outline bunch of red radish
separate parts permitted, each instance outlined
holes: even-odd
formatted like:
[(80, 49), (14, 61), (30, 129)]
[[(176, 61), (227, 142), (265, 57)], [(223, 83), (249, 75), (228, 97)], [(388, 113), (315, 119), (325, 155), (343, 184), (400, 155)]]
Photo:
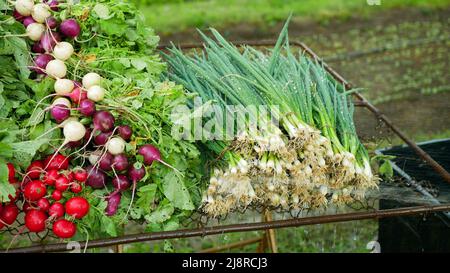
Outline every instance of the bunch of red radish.
[(6, 226), (11, 225), (15, 222), (19, 213), (19, 210), (15, 202), (18, 198), (20, 193), (19, 187), (20, 183), (16, 178), (16, 173), (13, 164), (9, 163), (7, 164), (8, 170), (8, 179), (9, 183), (14, 185), (17, 191), (15, 196), (9, 196), (9, 202), (4, 204), (0, 203), (0, 230)]
[[(83, 218), (89, 211), (90, 205), (86, 199), (77, 195), (82, 191), (84, 182), (87, 180), (88, 173), (83, 169), (79, 167), (69, 171), (69, 158), (60, 154), (54, 155), (50, 155), (43, 161), (37, 160), (32, 162), (28, 167), (25, 174), (22, 179), (20, 186), (21, 197), (23, 197), (22, 210), (25, 214), (24, 219), (25, 225), (29, 232), (33, 232), (38, 233), (44, 231), (50, 224), (53, 232), (58, 238), (70, 238), (74, 236), (76, 232), (76, 225), (73, 220)], [(12, 199), (9, 204), (3, 207), (0, 213), (2, 219), (3, 225), (11, 225), (16, 219), (19, 213), (19, 209), (15, 203), (16, 199)], [(8, 164), (10, 181), (16, 181), (16, 173), (12, 164)], [(71, 192), (66, 199), (63, 195), (66, 192)]]

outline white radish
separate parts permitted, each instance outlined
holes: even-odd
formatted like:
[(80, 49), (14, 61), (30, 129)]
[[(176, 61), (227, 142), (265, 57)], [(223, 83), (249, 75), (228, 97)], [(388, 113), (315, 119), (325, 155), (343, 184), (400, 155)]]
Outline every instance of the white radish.
[(113, 137), (106, 143), (106, 147), (109, 153), (110, 153), (113, 155), (117, 155), (123, 153), (125, 148), (125, 141), (120, 137)]
[(36, 41), (40, 40), (42, 36), (45, 31), (45, 27), (43, 24), (37, 23), (32, 23), (28, 25), (26, 29), (26, 34), (31, 40)]
[(15, 3), (15, 8), (19, 14), (23, 16), (27, 16), (31, 15), (34, 5), (34, 1), (32, 0), (17, 0)]
[(105, 94), (105, 90), (101, 87), (97, 85), (96, 85), (89, 87), (87, 91), (87, 98), (95, 102), (98, 102), (104, 99)]
[(67, 94), (71, 93), (74, 88), (74, 84), (72, 80), (66, 79), (57, 79), (55, 82), (54, 87), (55, 93), (61, 96), (69, 95)]
[(48, 17), (49, 18), (51, 15), (51, 14), (49, 10), (51, 8), (47, 5), (42, 3), (39, 3), (35, 5), (34, 6), (31, 13), (32, 17), (36, 22), (40, 23), (44, 23)]
[(63, 61), (56, 59), (55, 60), (51, 60), (47, 65), (45, 71), (46, 69), (46, 73), (55, 78), (63, 78), (65, 77), (67, 72), (67, 68)]
[(101, 77), (99, 74), (92, 72), (90, 72), (83, 77), (82, 82), (83, 86), (87, 89), (95, 85), (100, 85)]
[[(49, 163), (53, 161), (54, 157), (59, 153), (62, 147), (73, 141), (78, 141), (85, 137), (86, 131), (86, 129), (83, 124), (78, 121), (74, 120), (69, 120), (71, 121), (64, 122), (63, 130), (64, 140), (60, 147), (55, 151), (54, 155), (50, 158)], [(61, 123), (58, 127), (53, 127), (56, 128), (61, 127)], [(44, 169), (48, 168), (48, 163), (47, 165)]]
[(78, 141), (82, 139), (85, 135), (86, 131), (86, 129), (83, 124), (77, 121), (75, 121), (71, 120), (64, 125), (63, 132), (65, 139), (64, 143), (67, 143), (73, 141)]
[(53, 49), (53, 53), (54, 57), (60, 60), (64, 61), (70, 58), (74, 51), (73, 45), (67, 42), (59, 42)]
[(57, 97), (52, 103), (52, 107), (53, 106), (58, 104), (68, 106), (66, 107), (71, 108), (71, 103), (69, 99), (61, 97)]

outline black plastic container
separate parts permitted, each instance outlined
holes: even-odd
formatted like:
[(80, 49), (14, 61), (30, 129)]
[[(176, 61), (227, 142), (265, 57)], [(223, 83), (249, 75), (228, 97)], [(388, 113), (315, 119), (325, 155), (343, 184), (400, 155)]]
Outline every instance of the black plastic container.
[[(382, 252), (450, 252), (450, 213), (437, 213), (424, 216), (413, 216), (389, 218), (379, 220), (379, 234), (378, 239)], [(435, 195), (441, 192), (450, 192), (450, 185), (441, 179), (439, 175), (432, 170), (427, 164), (420, 160), (413, 150), (406, 146), (400, 146), (378, 151), (381, 154), (396, 156), (391, 165), (393, 165), (395, 176), (401, 177), (417, 191), (429, 199), (433, 203), (438, 204), (439, 202)], [(450, 139), (445, 139), (421, 143), (418, 145), (447, 170), (450, 170)], [(402, 207), (413, 206), (419, 204), (401, 202), (390, 200), (380, 199), (380, 209), (388, 209)], [(431, 192), (429, 188), (423, 186), (419, 181), (427, 181), (433, 188), (436, 192)]]

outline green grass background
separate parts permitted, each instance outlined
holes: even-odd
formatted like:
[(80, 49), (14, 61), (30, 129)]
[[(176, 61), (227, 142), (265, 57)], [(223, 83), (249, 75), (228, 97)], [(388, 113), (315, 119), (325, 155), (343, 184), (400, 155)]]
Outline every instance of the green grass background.
[(431, 9), (449, 6), (450, 0), (380, 0), (380, 5), (369, 5), (366, 0), (236, 0), (180, 1), (173, 0), (169, 1), (148, 1), (136, 0), (135, 2), (140, 6), (149, 24), (161, 33), (171, 33), (184, 30), (191, 27), (199, 27), (210, 26), (219, 27), (242, 22), (251, 23), (270, 23), (285, 20), (291, 12), (294, 16), (294, 20), (326, 20), (332, 17), (347, 18), (354, 15), (365, 16), (395, 8), (415, 7), (422, 9)]

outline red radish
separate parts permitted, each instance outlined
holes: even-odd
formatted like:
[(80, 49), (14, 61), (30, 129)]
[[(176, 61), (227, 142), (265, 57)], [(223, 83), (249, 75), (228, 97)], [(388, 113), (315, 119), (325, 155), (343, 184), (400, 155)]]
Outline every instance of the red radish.
[(60, 32), (64, 35), (71, 38), (74, 38), (78, 36), (80, 32), (80, 27), (78, 23), (75, 19), (67, 19), (60, 24)]
[(147, 144), (142, 146), (138, 149), (138, 153), (144, 157), (144, 162), (146, 165), (150, 165), (154, 162), (152, 161), (161, 161), (161, 155), (159, 150), (154, 146), (150, 144)]
[(74, 180), (74, 173), (71, 171), (69, 172), (65, 174), (64, 174), (67, 178), (69, 182), (73, 182)]
[(23, 20), (23, 24), (25, 27), (29, 27), (27, 26), (29, 25), (36, 22), (31, 16), (28, 16), (24, 18)]
[(65, 210), (67, 214), (76, 218), (76, 219), (80, 219), (84, 217), (89, 211), (90, 206), (88, 202), (85, 198), (81, 197), (71, 197), (65, 204)]
[(70, 185), (68, 184), (70, 183), (68, 178), (66, 176), (62, 175), (58, 177), (55, 182), (55, 187), (57, 191), (63, 192), (67, 190), (68, 189)]
[(87, 180), (88, 174), (84, 169), (77, 169), (74, 173), (74, 179), (80, 182), (85, 182)]
[(99, 74), (92, 72), (90, 72), (83, 76), (82, 83), (84, 87), (84, 88), (88, 89), (93, 86), (98, 85), (100, 85), (101, 81), (101, 77)]
[(70, 238), (71, 238), (75, 235), (76, 231), (76, 226), (74, 223), (64, 219), (59, 219), (53, 223), (53, 227), (52, 228), (53, 232), (57, 237), (65, 239)]
[(45, 68), (47, 67), (48, 63), (54, 59), (51, 55), (45, 54), (39, 54), (34, 60), (35, 67), (32, 69), (35, 71), (39, 74), (45, 74)]
[(40, 198), (37, 202), (37, 206), (38, 206), (40, 210), (45, 211), (47, 211), (50, 207), (50, 203), (48, 199), (46, 198)]
[(45, 53), (45, 51), (40, 42), (35, 42), (32, 47), (32, 52), (37, 53)]
[(60, 123), (70, 117), (70, 110), (66, 105), (58, 104), (53, 106), (52, 107), (50, 112), (53, 119), (58, 123)]
[(87, 92), (82, 90), (80, 87), (75, 87), (71, 93), (70, 92), (69, 96), (72, 101), (73, 102), (77, 104), (81, 102), (82, 100), (87, 99)]
[(34, 1), (32, 0), (16, 0), (14, 6), (15, 6), (15, 10), (21, 15), (26, 16), (30, 16), (34, 6)]
[(52, 169), (47, 172), (48, 173), (44, 176), (43, 181), (44, 183), (50, 186), (54, 185), (54, 184), (56, 180), (59, 176), (59, 174), (57, 170), (56, 169)]
[(13, 224), (15, 220), (16, 220), (19, 213), (19, 209), (17, 207), (14, 203), (9, 203), (2, 208), (0, 215), (0, 220), (8, 225), (9, 225)]
[(58, 8), (59, 2), (56, 0), (49, 0), (51, 1), (45, 0), (47, 1), (43, 1), (48, 4), (48, 6), (52, 9), (50, 10), (57, 11), (60, 9)]
[(123, 125), (118, 127), (118, 131), (120, 136), (123, 140), (128, 141), (131, 139), (132, 134), (132, 130), (130, 126), (127, 125)]
[(32, 181), (32, 179), (30, 177), (26, 176), (24, 176), (20, 184), (20, 189), (23, 189), (28, 183)]
[(24, 22), (23, 21), (25, 18), (26, 17), (22, 15), (15, 9), (14, 9), (13, 13), (13, 17), (16, 18), (14, 19), (20, 22)]
[(22, 207), (22, 211), (26, 212), (25, 213), (33, 209), (34, 209), (32, 205), (28, 202), (25, 202)]
[(14, 180), (15, 182), (15, 169), (13, 164), (11, 163), (7, 163), (8, 173), (8, 180), (11, 184)]
[(52, 17), (47, 18), (46, 21), (47, 26), (51, 29), (55, 29), (58, 25), (58, 22), (56, 18), (52, 16)]
[(119, 175), (113, 179), (112, 182), (112, 183), (114, 187), (117, 191), (122, 191), (126, 190), (130, 187), (130, 183), (128, 179), (125, 175)]
[(46, 192), (46, 187), (44, 183), (42, 181), (38, 180), (33, 180), (26, 185), (23, 192), (24, 194), (25, 199), (31, 201), (36, 201), (45, 196)]
[(109, 171), (113, 168), (112, 167), (114, 156), (107, 152), (100, 158), (99, 162), (98, 160), (99, 168), (105, 171)]
[(52, 196), (51, 194), (53, 200), (58, 201), (62, 199), (62, 195), (61, 191), (57, 190), (55, 190), (54, 192), (53, 190)]
[(121, 200), (121, 195), (123, 195), (119, 192), (115, 192), (107, 198), (107, 206), (105, 210), (105, 214), (108, 216), (112, 216), (116, 214), (118, 208)]
[(42, 48), (47, 52), (52, 52), (56, 44), (61, 41), (61, 39), (60, 35), (56, 32), (48, 32), (44, 34), (43, 35), (40, 41)]
[(64, 207), (61, 203), (57, 202), (54, 202), (50, 207), (48, 211), (49, 216), (54, 218), (57, 219), (64, 216)]
[(82, 191), (82, 187), (81, 184), (77, 183), (72, 183), (71, 186), (71, 191), (74, 193), (79, 193)]
[(104, 111), (99, 111), (94, 114), (93, 119), (94, 128), (103, 132), (108, 132), (112, 130), (114, 126), (115, 120), (113, 116), (110, 112)]
[(39, 210), (31, 210), (26, 213), (25, 218), (25, 225), (28, 229), (31, 232), (35, 232), (37, 233), (45, 230), (47, 215), (43, 212)]
[(100, 170), (96, 168), (93, 168), (93, 166), (88, 166), (86, 170), (88, 174), (88, 177), (86, 183), (89, 186), (95, 189), (97, 189), (104, 188), (106, 185), (106, 175)]
[[(46, 169), (67, 170), (69, 166), (69, 158), (59, 153), (55, 155), (50, 155), (45, 159), (44, 164), (46, 167)], [(52, 158), (53, 156), (53, 160)]]
[(45, 31), (45, 27), (43, 24), (37, 23), (30, 23), (26, 28), (26, 34), (31, 40), (36, 41), (40, 40)]
[(10, 193), (8, 196), (8, 200), (11, 202), (13, 202), (17, 201), (20, 195), (20, 190), (18, 189), (17, 188), (15, 194), (13, 197)]
[(88, 99), (84, 99), (86, 100), (82, 100), (79, 105), (79, 111), (82, 115), (87, 116), (93, 116), (96, 111), (96, 106), (94, 102)]
[(108, 140), (112, 135), (112, 131), (108, 131), (110, 132), (102, 132), (95, 136), (94, 139), (94, 143), (99, 146), (104, 145), (108, 142)]
[(36, 21), (40, 23), (44, 23), (46, 19), (50, 17), (51, 15), (50, 11), (48, 10), (50, 9), (48, 5), (41, 3), (39, 3), (34, 5), (33, 9), (31, 14), (33, 18)]
[(42, 172), (44, 168), (44, 164), (39, 160), (35, 160), (37, 161), (33, 161), (28, 167), (26, 171), (28, 177), (32, 179), (39, 179), (40, 175)]
[(112, 168), (113, 166), (114, 170), (119, 171), (117, 172), (123, 171), (127, 169), (129, 165), (128, 162), (128, 160), (125, 154), (119, 154), (115, 156), (114, 157), (112, 163)]

